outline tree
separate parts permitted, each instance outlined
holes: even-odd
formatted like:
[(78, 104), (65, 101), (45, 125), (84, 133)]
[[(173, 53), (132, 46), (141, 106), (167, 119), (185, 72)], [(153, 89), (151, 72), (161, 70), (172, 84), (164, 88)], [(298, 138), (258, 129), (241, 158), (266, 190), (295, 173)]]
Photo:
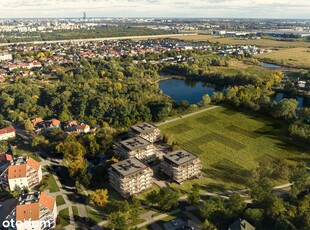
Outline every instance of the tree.
[(297, 196), (299, 193), (305, 189), (308, 183), (308, 177), (309, 177), (306, 166), (305, 164), (298, 164), (292, 171), (289, 182), (293, 184), (291, 187), (291, 193), (293, 196)]
[(210, 222), (210, 221), (206, 219), (204, 222), (203, 226), (205, 230), (217, 230), (216, 226)]
[(189, 193), (188, 200), (191, 205), (194, 206), (198, 205), (200, 201), (199, 189), (199, 185), (197, 184), (193, 184), (192, 189), (191, 187), (191, 192)]
[(154, 205), (157, 204), (157, 206), (161, 209), (165, 211), (167, 211), (171, 209), (176, 207), (178, 205), (179, 193), (168, 188), (161, 188), (158, 192), (154, 191), (154, 190), (147, 194), (147, 199), (150, 203)]
[(286, 208), (285, 207), (282, 199), (278, 197), (274, 197), (270, 206), (268, 209), (268, 212), (270, 216), (274, 218), (278, 217), (282, 215), (286, 212)]
[(115, 212), (108, 215), (109, 224), (108, 222), (108, 224), (109, 228), (114, 229), (120, 230), (124, 230), (127, 229), (126, 220), (127, 222), (125, 215), (123, 213), (119, 212)]
[(141, 206), (141, 202), (137, 199), (133, 199), (131, 204), (130, 206), (129, 215), (129, 219), (131, 222), (131, 224), (136, 224), (139, 219), (139, 211)]
[(221, 211), (224, 210), (224, 206), (223, 201), (221, 198), (216, 197), (212, 197), (210, 200), (206, 201), (204, 201), (202, 205), (199, 207), (199, 211), (202, 218), (205, 219), (209, 219), (211, 218), (213, 213), (217, 211)]
[(214, 92), (211, 98), (212, 102), (217, 103), (221, 102), (223, 100), (223, 96), (222, 92)]
[(84, 156), (85, 152), (85, 150), (83, 146), (78, 142), (75, 140), (64, 140), (66, 141), (62, 142), (56, 146), (56, 150), (60, 153), (63, 153), (65, 158), (72, 161), (76, 158), (79, 157)]
[(237, 193), (233, 193), (229, 198), (229, 202), (228, 207), (232, 212), (234, 214), (239, 215), (243, 211), (246, 206), (246, 203), (245, 203), (243, 198)]
[(209, 95), (207, 94), (205, 94), (202, 99), (203, 105), (209, 105), (211, 103), (211, 99)]
[(107, 204), (108, 200), (108, 193), (107, 189), (98, 189), (94, 191), (90, 196), (90, 204), (95, 205), (102, 207), (103, 207)]
[(274, 117), (282, 117), (288, 120), (296, 117), (296, 112), (298, 105), (298, 101), (294, 99), (288, 99), (286, 98), (281, 101), (277, 103), (274, 104), (272, 110), (273, 108), (273, 112), (272, 113)]
[(25, 130), (30, 131), (32, 131), (34, 128), (33, 124), (31, 123), (30, 119), (26, 119), (24, 122), (24, 126)]

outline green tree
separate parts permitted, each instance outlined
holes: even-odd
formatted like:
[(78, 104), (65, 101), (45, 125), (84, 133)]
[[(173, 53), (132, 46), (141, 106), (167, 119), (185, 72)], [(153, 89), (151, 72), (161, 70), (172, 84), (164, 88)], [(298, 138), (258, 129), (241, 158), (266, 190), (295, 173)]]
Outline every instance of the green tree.
[(194, 206), (198, 205), (200, 201), (199, 186), (198, 184), (193, 184), (193, 185), (190, 192), (188, 196), (188, 200), (190, 204)]
[(124, 230), (128, 229), (127, 225), (126, 225), (127, 220), (124, 214), (120, 212), (114, 212), (108, 215), (109, 224), (108, 222), (108, 224), (109, 228), (114, 229), (120, 230)]

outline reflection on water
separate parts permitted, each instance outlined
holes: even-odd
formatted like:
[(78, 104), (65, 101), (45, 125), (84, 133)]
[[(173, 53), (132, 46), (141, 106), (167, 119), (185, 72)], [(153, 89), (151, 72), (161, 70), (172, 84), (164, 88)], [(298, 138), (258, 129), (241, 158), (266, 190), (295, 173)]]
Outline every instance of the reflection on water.
[[(190, 80), (168, 79), (170, 80), (164, 80), (159, 82), (159, 87), (163, 92), (165, 94), (171, 97), (173, 100), (178, 101), (185, 100), (189, 102), (190, 104), (194, 104), (200, 101), (205, 94), (207, 94), (211, 97), (214, 92), (218, 91), (223, 92), (225, 89), (225, 87), (220, 85), (216, 85), (205, 82)], [(278, 93), (272, 98), (272, 101), (280, 102), (284, 98), (293, 98), (299, 101), (298, 107), (310, 107), (310, 99), (308, 98), (297, 97), (293, 97), (287, 94), (282, 93)]]

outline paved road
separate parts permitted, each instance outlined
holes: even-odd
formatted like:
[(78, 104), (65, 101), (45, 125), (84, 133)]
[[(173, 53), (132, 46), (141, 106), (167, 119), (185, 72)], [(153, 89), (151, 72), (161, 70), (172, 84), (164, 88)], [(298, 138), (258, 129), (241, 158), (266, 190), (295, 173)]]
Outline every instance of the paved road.
[(82, 39), (76, 39), (64, 40), (44, 41), (23, 42), (9, 43), (1, 43), (0, 46), (4, 46), (18, 44), (41, 44), (48, 43), (46, 44), (59, 43), (77, 42), (94, 41), (113, 40), (117, 40), (136, 39), (160, 38), (175, 37), (186, 36), (193, 35), (197, 35), (197, 33), (192, 33), (190, 34), (173, 34), (155, 35), (135, 36), (114, 37), (112, 37), (94, 38)]
[(155, 125), (159, 126), (167, 124), (173, 122), (186, 118), (192, 116), (199, 114), (203, 112), (211, 110), (220, 107), (218, 106), (213, 106), (211, 107), (197, 111), (189, 114), (183, 115), (179, 117), (174, 118), (169, 120), (167, 120), (163, 122), (158, 123)]

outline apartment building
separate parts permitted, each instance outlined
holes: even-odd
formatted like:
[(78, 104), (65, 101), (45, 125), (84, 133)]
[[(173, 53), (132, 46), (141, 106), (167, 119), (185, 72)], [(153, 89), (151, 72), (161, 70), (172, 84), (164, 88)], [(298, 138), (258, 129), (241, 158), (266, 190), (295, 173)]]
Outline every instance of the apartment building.
[(12, 191), (13, 191), (18, 187), (22, 189), (27, 188), (31, 190), (38, 186), (40, 182), (42, 179), (42, 171), (40, 163), (36, 161), (30, 157), (19, 157), (12, 161), (10, 165), (4, 171), (0, 176), (0, 184), (1, 184), (3, 188), (8, 188)]
[(185, 150), (181, 149), (167, 154), (163, 156), (163, 160), (160, 165), (159, 170), (167, 175), (172, 179), (178, 183), (181, 183), (188, 179), (201, 176), (201, 162), (198, 157), (191, 153)]
[(160, 131), (158, 127), (152, 124), (145, 122), (144, 123), (131, 126), (129, 130), (129, 133), (133, 136), (139, 136), (143, 138), (152, 143), (153, 143), (160, 140), (161, 138)]
[(152, 187), (152, 181), (153, 171), (147, 166), (137, 159), (135, 158), (129, 158), (131, 159), (124, 160), (114, 164), (109, 168), (109, 177), (110, 185), (121, 194), (124, 198), (126, 198), (133, 196), (139, 193)]
[(0, 129), (0, 141), (5, 140), (9, 140), (7, 139), (14, 138), (16, 135), (15, 130), (13, 126), (11, 126), (4, 128)]
[(149, 163), (153, 161), (157, 158), (157, 153), (155, 148), (153, 144), (147, 140), (144, 139), (138, 136), (139, 137), (134, 137), (120, 142), (120, 145), (119, 152), (124, 159), (129, 159), (127, 158), (135, 157), (145, 163)]
[(39, 193), (27, 194), (20, 197), (17, 205), (6, 219), (9, 221), (13, 220), (16, 225), (15, 229), (20, 230), (26, 230), (30, 229), (35, 230), (42, 230), (53, 229), (56, 225), (57, 211), (56, 202), (54, 198), (47, 194), (43, 192)]

